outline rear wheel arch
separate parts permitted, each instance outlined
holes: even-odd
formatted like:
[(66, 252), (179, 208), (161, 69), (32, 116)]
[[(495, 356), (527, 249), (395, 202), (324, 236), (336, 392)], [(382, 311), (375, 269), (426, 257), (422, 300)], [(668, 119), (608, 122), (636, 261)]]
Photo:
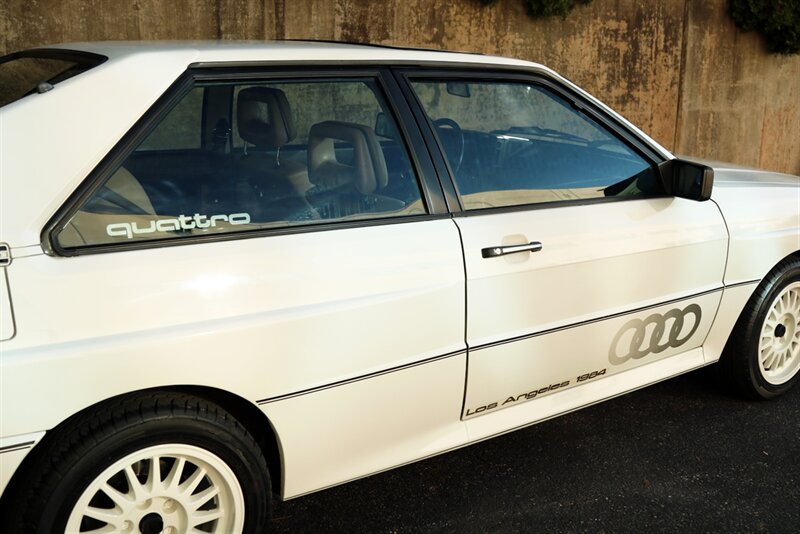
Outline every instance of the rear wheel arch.
[(49, 450), (60, 434), (59, 430), (68, 427), (75, 421), (88, 413), (101, 408), (106, 404), (113, 402), (124, 396), (139, 393), (153, 393), (182, 395), (187, 394), (215, 403), (232, 415), (255, 439), (261, 449), (268, 467), (273, 493), (279, 495), (283, 477), (282, 460), (280, 443), (272, 425), (267, 416), (253, 403), (234, 393), (221, 389), (204, 386), (175, 385), (152, 388), (124, 393), (95, 403), (75, 413), (47, 432), (24, 459), (11, 478), (0, 500), (0, 518), (9, 516), (8, 512), (13, 509), (15, 501), (21, 497), (20, 492), (28, 475), (35, 465), (42, 460), (43, 451)]
[(160, 391), (190, 394), (205, 398), (218, 404), (232, 414), (247, 430), (256, 440), (260, 446), (265, 457), (270, 474), (273, 493), (280, 495), (283, 478), (282, 452), (278, 435), (269, 419), (255, 404), (236, 394), (226, 390), (204, 386), (174, 386), (156, 388)]

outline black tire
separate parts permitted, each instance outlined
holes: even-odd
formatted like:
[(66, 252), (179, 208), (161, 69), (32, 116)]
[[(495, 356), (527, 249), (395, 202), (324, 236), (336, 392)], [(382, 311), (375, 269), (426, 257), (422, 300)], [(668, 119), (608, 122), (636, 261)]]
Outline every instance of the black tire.
[(121, 396), (72, 418), (60, 427), (46, 435), (45, 440), (31, 452), (32, 457), (14, 488), (13, 500), (4, 504), (3, 533), (50, 533), (64, 532), (71, 513), (84, 491), (111, 465), (133, 453), (159, 445), (174, 444), (196, 447), (215, 456), (233, 473), (243, 495), (244, 513), (243, 533), (260, 534), (267, 528), (271, 506), (271, 488), (266, 463), (258, 444), (239, 422), (218, 405), (191, 395), (151, 392)]
[(758, 400), (775, 398), (789, 391), (800, 379), (800, 373), (796, 373), (791, 379), (781, 384), (772, 384), (764, 378), (759, 361), (759, 344), (761, 340), (761, 331), (771, 306), (780, 293), (791, 284), (800, 281), (800, 257), (790, 257), (780, 262), (761, 282), (747, 303), (739, 318), (727, 343), (720, 362), (720, 369), (723, 380), (738, 393), (748, 398)]

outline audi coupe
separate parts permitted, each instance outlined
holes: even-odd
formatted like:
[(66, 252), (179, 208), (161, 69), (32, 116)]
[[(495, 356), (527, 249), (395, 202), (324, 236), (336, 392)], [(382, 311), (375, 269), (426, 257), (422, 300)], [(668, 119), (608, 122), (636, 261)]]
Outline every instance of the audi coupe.
[(676, 157), (600, 101), (544, 66), (515, 59), (375, 46), (289, 41), (266, 43), (82, 43), (15, 52), (0, 59), (0, 520), (3, 532), (261, 533), (269, 521), (272, 498), (289, 499), (508, 432), (717, 362), (731, 387), (755, 399), (775, 398), (796, 384), (800, 367), (800, 177)]

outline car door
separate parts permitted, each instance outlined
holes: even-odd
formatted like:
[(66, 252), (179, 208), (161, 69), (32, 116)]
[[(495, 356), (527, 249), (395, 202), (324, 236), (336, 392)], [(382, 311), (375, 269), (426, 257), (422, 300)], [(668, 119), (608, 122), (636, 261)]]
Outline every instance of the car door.
[[(48, 373), (40, 371), (48, 358), (29, 357), (8, 380), (7, 398), (30, 399), (30, 411), (58, 390), (67, 414), (97, 400), (132, 390), (162, 387), (200, 387), (233, 393), (257, 405), (267, 414), (281, 445), (283, 495), (297, 495), (463, 444), (467, 437), (460, 418), (465, 370), (463, 259), (458, 232), (441, 200), (441, 189), (419, 138), (405, 136), (400, 107), (391, 104), (388, 87), (378, 70), (335, 69), (313, 71), (248, 70), (245, 74), (215, 69), (190, 71), (102, 164), (56, 217), (46, 233), (51, 254), (22, 259), (10, 274), (12, 287), (21, 295), (15, 310), (23, 334), (8, 349), (11, 355), (45, 342), (59, 347), (60, 357), (48, 363)], [(37, 330), (36, 310), (45, 309), (62, 320)], [(177, 146), (185, 165), (159, 166), (162, 150), (169, 162)], [(394, 138), (378, 138), (372, 127), (379, 116)]]
[(405, 72), (409, 93), (424, 111), (431, 136), (444, 155), (442, 162), (453, 179), (461, 210), (455, 217), (463, 242), (467, 280), (467, 341), (469, 348), (467, 385), (462, 415), (473, 439), (570, 409), (704, 363), (701, 347), (719, 304), (727, 243), (726, 228), (716, 204), (667, 196), (655, 165), (661, 160), (655, 153), (580, 98), (546, 79), (503, 74), (494, 76), (463, 72), (415, 72)]

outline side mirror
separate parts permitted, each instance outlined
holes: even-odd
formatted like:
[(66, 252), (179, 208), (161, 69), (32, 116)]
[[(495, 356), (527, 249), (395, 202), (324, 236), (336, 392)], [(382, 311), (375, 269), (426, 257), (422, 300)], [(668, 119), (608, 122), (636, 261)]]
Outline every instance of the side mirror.
[(376, 117), (376, 120), (374, 130), (377, 136), (396, 140), (398, 137), (395, 127), (384, 112), (379, 112)]
[(711, 167), (683, 159), (675, 159), (662, 163), (659, 167), (662, 179), (668, 194), (679, 197), (699, 201), (705, 201), (711, 198), (714, 176), (714, 172)]

